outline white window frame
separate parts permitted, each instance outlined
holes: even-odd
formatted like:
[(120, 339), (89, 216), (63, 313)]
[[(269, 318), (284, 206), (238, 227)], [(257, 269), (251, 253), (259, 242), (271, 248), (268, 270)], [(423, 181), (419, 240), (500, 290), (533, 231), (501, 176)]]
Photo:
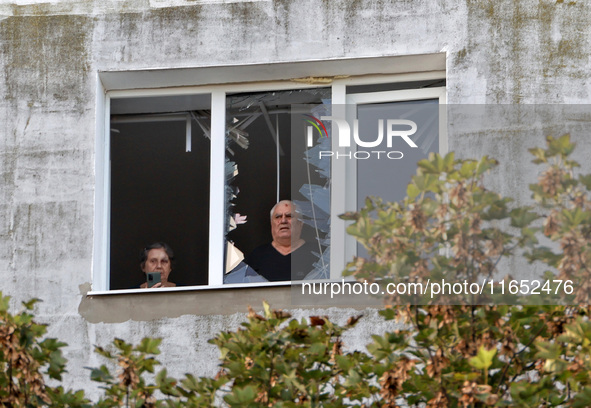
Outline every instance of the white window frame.
[[(346, 223), (338, 218), (338, 215), (357, 208), (357, 166), (355, 160), (332, 160), (331, 182), (334, 192), (332, 197), (337, 199), (331, 209), (331, 279), (340, 279), (341, 272), (345, 269), (346, 264), (357, 255), (357, 243), (354, 238), (346, 233)], [(360, 105), (391, 102), (405, 102), (432, 99), (437, 99), (440, 106), (445, 105), (447, 96), (445, 87), (429, 88), (360, 93), (345, 95), (346, 112), (339, 112), (352, 124), (352, 118), (356, 118), (356, 107)], [(439, 126), (439, 142), (438, 151), (442, 154), (446, 154), (448, 150), (446, 121), (445, 109), (440, 109)], [(346, 152), (342, 148), (333, 146), (333, 150), (340, 149), (342, 154)], [(340, 242), (334, 243), (335, 236)], [(332, 251), (333, 244), (337, 247)], [(336, 193), (341, 196), (336, 198)]]
[[(367, 103), (355, 96), (346, 94), (346, 86), (445, 79), (445, 72), (441, 65), (445, 60), (439, 53), (430, 56), (389, 57), (392, 73), (368, 75), (368, 66), (373, 67), (384, 58), (372, 58), (332, 62), (332, 75), (339, 75), (349, 67), (353, 74), (361, 75), (332, 80), (329, 84), (322, 81), (298, 81), (284, 80), (290, 78), (306, 78), (315, 74), (319, 67), (326, 67), (327, 61), (289, 64), (277, 64), (266, 70), (266, 76), (285, 75), (272, 81), (233, 83), (221, 83), (220, 78), (225, 78), (222, 68), (218, 68), (218, 84), (198, 83), (200, 77), (203, 82), (210, 81), (211, 67), (195, 69), (202, 77), (188, 75), (187, 70), (170, 70), (115, 73), (99, 73), (97, 77), (96, 176), (93, 265), (92, 278), (92, 290), (88, 295), (139, 293), (162, 291), (172, 292), (178, 291), (290, 285), (290, 282), (223, 284), (224, 259), (224, 229), (225, 205), (224, 184), (215, 179), (224, 172), (225, 156), (225, 129), (226, 95), (230, 93), (291, 90), (332, 86), (332, 106), (344, 105), (350, 102)], [(210, 204), (208, 285), (152, 289), (137, 289), (109, 290), (110, 174), (109, 156), (110, 148), (110, 101), (114, 98), (128, 98), (183, 95), (188, 94), (210, 94), (212, 116), (210, 158)], [(355, 169), (346, 168), (344, 161), (333, 160), (331, 171), (331, 278), (339, 279), (353, 247), (345, 232), (346, 224), (337, 217), (347, 210), (351, 189), (355, 179), (346, 177)], [(445, 89), (431, 88), (404, 91), (374, 92), (373, 95), (395, 93), (409, 96), (406, 100), (427, 99), (416, 95), (430, 94), (437, 89), (440, 100), (445, 102)], [(243, 76), (251, 75), (254, 80), (260, 71), (252, 71), (252, 66), (231, 69), (226, 79), (246, 80)], [(440, 68), (425, 72), (397, 73), (396, 70), (407, 69), (414, 64), (428, 69), (434, 67)], [(440, 152), (447, 152), (447, 141), (440, 117)], [(125, 89), (127, 83), (144, 89)], [(167, 81), (171, 86), (155, 87)], [(334, 150), (339, 149), (333, 138)], [(240, 70), (241, 75), (236, 75), (236, 70)]]

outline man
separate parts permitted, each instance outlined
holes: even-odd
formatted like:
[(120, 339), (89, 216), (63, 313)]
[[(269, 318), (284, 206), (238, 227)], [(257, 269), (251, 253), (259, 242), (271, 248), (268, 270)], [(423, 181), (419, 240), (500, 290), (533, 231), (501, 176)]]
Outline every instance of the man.
[(290, 200), (284, 200), (277, 203), (271, 210), (271, 229), (272, 239), (271, 243), (260, 246), (254, 249), (244, 261), (259, 274), (270, 281), (278, 281), (301, 280), (312, 270), (312, 265), (316, 257), (311, 253), (311, 249), (301, 237), (303, 223), (297, 215), (295, 206)]
[[(140, 258), (140, 266), (142, 271), (145, 274), (152, 272), (160, 272), (160, 276), (161, 282), (155, 284), (152, 288), (167, 287), (173, 287), (177, 285), (173, 282), (167, 281), (172, 270), (172, 263), (174, 259), (174, 254), (171, 247), (162, 242), (157, 242), (146, 247), (142, 250)], [(147, 288), (148, 286), (147, 282), (142, 283), (139, 288)]]

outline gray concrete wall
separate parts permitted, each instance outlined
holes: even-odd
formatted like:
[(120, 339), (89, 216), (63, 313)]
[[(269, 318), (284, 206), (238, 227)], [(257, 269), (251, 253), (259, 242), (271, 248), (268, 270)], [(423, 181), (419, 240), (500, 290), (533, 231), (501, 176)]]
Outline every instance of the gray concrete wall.
[[(201, 302), (216, 295), (195, 293), (186, 296), (185, 306), (158, 317), (132, 310), (163, 301), (155, 297), (140, 300), (102, 298), (94, 303), (85, 296), (91, 281), (95, 179), (96, 72), (301, 61), (308, 60), (446, 53), (448, 102), (454, 104), (585, 104), (589, 101), (591, 62), (590, 32), (591, 6), (582, 1), (514, 0), (353, 0), (213, 1), (185, 0), (19, 0), (0, 4), (0, 191), (0, 290), (18, 301), (36, 297), (44, 300), (38, 307), (39, 320), (50, 324), (50, 334), (68, 342), (69, 372), (65, 383), (97, 393), (84, 367), (102, 363), (90, 352), (95, 344), (103, 345), (116, 336), (134, 342), (147, 335), (164, 337), (162, 359), (174, 376), (190, 371), (203, 376), (216, 372), (216, 348), (206, 343), (217, 331), (236, 328), (245, 315), (239, 312), (247, 302), (255, 305), (266, 297), (276, 301), (275, 306), (289, 306), (282, 298), (289, 295), (289, 289), (237, 291), (224, 295), (234, 299), (217, 314), (199, 312)], [(526, 149), (543, 141), (543, 131), (526, 136), (496, 133), (496, 137), (478, 137), (477, 133), (450, 139), (450, 148), (465, 156), (493, 155), (506, 162), (496, 180), (507, 192), (527, 195), (525, 185), (532, 170), (524, 160)], [(346, 340), (351, 347), (364, 347), (370, 333), (387, 327), (371, 310), (363, 322)], [(342, 322), (353, 310), (335, 308), (310, 312), (297, 308), (295, 314), (328, 314)], [(123, 307), (122, 314), (106, 320), (105, 313)], [(584, 131), (576, 139), (584, 148)]]

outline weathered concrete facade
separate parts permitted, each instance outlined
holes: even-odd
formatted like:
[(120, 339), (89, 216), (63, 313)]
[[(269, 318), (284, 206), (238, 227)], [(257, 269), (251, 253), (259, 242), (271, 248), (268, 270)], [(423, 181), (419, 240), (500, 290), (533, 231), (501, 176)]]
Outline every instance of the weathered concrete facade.
[[(289, 288), (185, 292), (174, 300), (166, 295), (124, 295), (87, 298), (92, 279), (95, 203), (95, 152), (98, 72), (287, 63), (300, 61), (445, 53), (447, 97), (450, 104), (587, 104), (591, 99), (591, 30), (591, 6), (583, 1), (495, 0), (321, 0), (243, 1), (174, 0), (17, 0), (0, 3), (0, 157), (1, 188), (0, 217), (0, 290), (18, 301), (36, 297), (44, 300), (38, 308), (39, 320), (50, 324), (50, 334), (68, 342), (69, 374), (65, 381), (94, 393), (85, 367), (101, 363), (91, 352), (94, 344), (105, 344), (116, 336), (135, 342), (145, 336), (164, 337), (162, 358), (174, 376), (189, 371), (202, 375), (216, 372), (216, 349), (206, 342), (219, 330), (235, 328), (244, 317), (245, 306), (268, 298), (274, 306), (289, 307)], [(497, 186), (526, 200), (526, 183), (532, 180), (525, 149), (543, 143), (543, 131), (526, 138), (497, 132), (491, 137), (450, 138), (449, 147), (464, 156), (492, 155), (507, 164), (501, 168)], [(369, 311), (366, 318), (348, 340), (350, 345), (362, 347), (367, 334), (384, 323)], [(330, 315), (338, 320), (347, 318), (350, 309), (334, 309), (313, 312)], [(157, 305), (161, 314), (144, 312), (147, 304)], [(584, 138), (575, 137), (585, 154)], [(295, 310), (298, 316), (312, 312)]]

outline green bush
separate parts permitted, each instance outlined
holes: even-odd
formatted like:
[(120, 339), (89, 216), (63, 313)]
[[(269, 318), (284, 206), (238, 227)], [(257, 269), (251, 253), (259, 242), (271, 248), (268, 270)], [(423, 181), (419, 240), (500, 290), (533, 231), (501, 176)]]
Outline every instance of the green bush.
[[(385, 203), (378, 199), (368, 199), (366, 207), (356, 213), (345, 214), (343, 218), (354, 221), (348, 231), (368, 249), (368, 259), (354, 259), (346, 271), (360, 280), (388, 282), (424, 282), (431, 278), (475, 282), (496, 277), (499, 261), (510, 256), (523, 256), (531, 262), (542, 262), (549, 266), (547, 278), (573, 282), (569, 291), (554, 284), (537, 296), (482, 294), (450, 298), (413, 295), (386, 297), (386, 308), (379, 313), (386, 319), (395, 319), (407, 323), (402, 330), (374, 335), (364, 351), (346, 351), (341, 338), (362, 316), (352, 316), (343, 327), (320, 315), (297, 321), (289, 313), (263, 305), (262, 315), (250, 309), (246, 322), (237, 331), (221, 332), (211, 341), (220, 350), (220, 370), (214, 378), (186, 375), (181, 379), (170, 378), (157, 359), (160, 340), (146, 338), (135, 346), (116, 338), (110, 347), (94, 349), (110, 363), (91, 370), (91, 378), (100, 384), (104, 392), (95, 407), (196, 407), (217, 406), (240, 407), (487, 407), (591, 407), (591, 324), (588, 317), (591, 249), (591, 175), (575, 175), (578, 164), (568, 157), (575, 148), (567, 135), (556, 139), (549, 137), (546, 148), (531, 149), (537, 163), (547, 166), (531, 189), (538, 208), (518, 206), (486, 188), (485, 173), (498, 165), (493, 159), (456, 160), (452, 153), (444, 157), (434, 155), (419, 163), (419, 169), (408, 189), (408, 196), (402, 203)], [(47, 327), (35, 323), (31, 312), (36, 300), (24, 303), (24, 311), (14, 315), (8, 312), (8, 297), (0, 297), (0, 407), (66, 406), (71, 407), (92, 406), (82, 393), (46, 385), (46, 377), (60, 382), (66, 363), (60, 350), (66, 344), (44, 337)], [(539, 245), (541, 235), (555, 242), (554, 249)]]
[(4, 295), (0, 291), (0, 407), (22, 407), (55, 406), (84, 407), (89, 406), (82, 391), (73, 392), (64, 390), (62, 386), (54, 387), (46, 385), (46, 376), (60, 382), (65, 371), (66, 361), (62, 354), (61, 350), (66, 344), (52, 338), (43, 338), (47, 331), (46, 326), (35, 323), (31, 311), (38, 300), (34, 299), (23, 303), (23, 311), (13, 315), (9, 311), (9, 297)]

